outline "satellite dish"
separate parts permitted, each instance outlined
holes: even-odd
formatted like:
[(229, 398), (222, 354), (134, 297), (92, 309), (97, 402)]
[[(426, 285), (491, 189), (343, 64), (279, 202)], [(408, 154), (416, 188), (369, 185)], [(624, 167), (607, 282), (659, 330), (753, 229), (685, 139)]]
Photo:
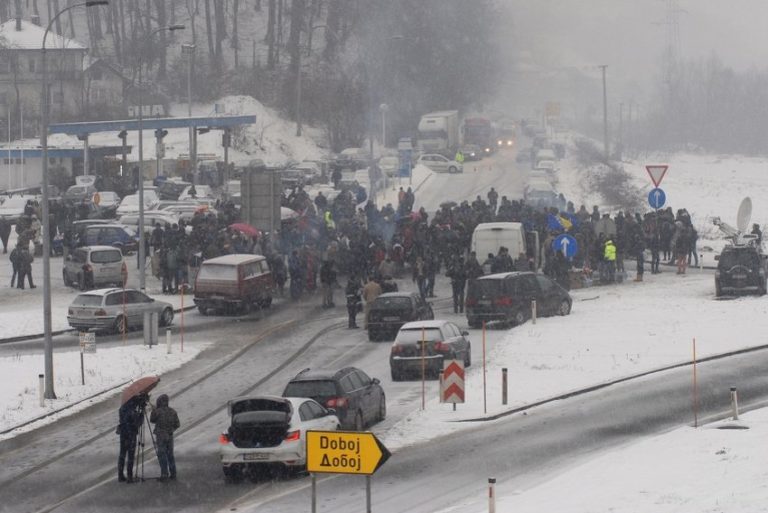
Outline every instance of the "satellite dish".
[(745, 197), (742, 201), (738, 210), (737, 217), (737, 229), (744, 234), (747, 230), (749, 223), (751, 219), (752, 207), (752, 203), (750, 197)]

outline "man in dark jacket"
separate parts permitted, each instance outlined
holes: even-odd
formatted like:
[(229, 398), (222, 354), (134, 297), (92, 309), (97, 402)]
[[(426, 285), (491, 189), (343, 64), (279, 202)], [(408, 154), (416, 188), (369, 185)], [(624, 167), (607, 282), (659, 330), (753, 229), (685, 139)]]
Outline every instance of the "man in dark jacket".
[[(134, 457), (136, 450), (136, 445), (137, 437), (143, 418), (144, 408), (148, 399), (146, 395), (142, 394), (134, 397), (125, 402), (119, 409), (119, 424), (117, 428), (117, 433), (120, 438), (118, 465), (118, 481), (123, 482), (133, 482)], [(124, 473), (124, 467), (127, 471), (127, 477)], [(126, 466), (126, 455), (127, 457), (127, 469)]]
[(335, 306), (333, 299), (333, 288), (336, 282), (337, 278), (333, 265), (333, 261), (329, 260), (324, 260), (321, 266), (320, 273), (320, 279), (323, 291), (323, 308), (331, 308)]
[(356, 316), (360, 308), (361, 300), (361, 290), (362, 286), (359, 280), (356, 276), (353, 275), (349, 277), (345, 290), (349, 320), (348, 323), (348, 328), (353, 329), (358, 328), (356, 321)]
[(462, 257), (458, 257), (453, 263), (446, 274), (451, 279), (454, 313), (463, 313), (464, 309), (464, 291), (467, 277), (465, 269), (464, 262)]
[(5, 218), (0, 218), (0, 241), (2, 241), (3, 247), (3, 253), (7, 253), (8, 242), (11, 230), (11, 223)]
[(176, 479), (176, 469), (174, 453), (173, 434), (180, 426), (179, 418), (176, 411), (169, 406), (169, 399), (166, 394), (162, 394), (157, 398), (156, 407), (151, 407), (150, 422), (156, 425), (154, 430), (157, 447), (157, 452), (158, 460), (161, 470), (160, 480), (170, 479), (172, 480)]

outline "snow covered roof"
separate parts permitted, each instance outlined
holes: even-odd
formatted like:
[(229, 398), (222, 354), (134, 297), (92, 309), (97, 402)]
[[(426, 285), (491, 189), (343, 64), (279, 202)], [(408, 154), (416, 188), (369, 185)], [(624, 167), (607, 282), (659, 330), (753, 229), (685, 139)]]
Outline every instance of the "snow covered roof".
[[(21, 20), (21, 31), (16, 31), (16, 19), (10, 19), (0, 25), (0, 46), (8, 48), (28, 50), (41, 50), (42, 46), (45, 29), (28, 21)], [(82, 51), (87, 49), (85, 46), (74, 40), (63, 37), (52, 31), (50, 31), (46, 40), (46, 49), (59, 49), (78, 50)]]

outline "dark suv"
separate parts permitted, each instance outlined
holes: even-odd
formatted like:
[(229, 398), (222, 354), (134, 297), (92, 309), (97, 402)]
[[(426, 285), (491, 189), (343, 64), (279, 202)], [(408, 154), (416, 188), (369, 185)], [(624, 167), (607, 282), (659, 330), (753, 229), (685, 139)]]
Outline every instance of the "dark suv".
[(386, 400), (384, 392), (377, 378), (371, 378), (361, 370), (354, 367), (348, 367), (340, 370), (314, 370), (307, 368), (298, 373), (288, 384), (283, 393), (283, 397), (306, 397), (311, 398), (327, 408), (334, 409), (343, 429), (362, 431), (364, 427), (383, 420), (386, 416)]
[(382, 294), (376, 298), (371, 307), (368, 319), (368, 337), (370, 341), (381, 340), (393, 340), (401, 327), (408, 322), (420, 320), (434, 320), (434, 314), (430, 305), (417, 292), (393, 292)]
[(766, 294), (766, 273), (765, 256), (760, 253), (757, 247), (749, 245), (741, 246), (726, 246), (718, 258), (718, 264), (715, 277), (716, 297), (726, 294), (747, 293)]
[(489, 275), (470, 281), (465, 302), (466, 312), (469, 326), (475, 328), (480, 327), (483, 321), (494, 320), (519, 325), (532, 316), (532, 301), (535, 300), (537, 305), (537, 316), (569, 315), (572, 305), (572, 299), (566, 290), (546, 276), (530, 272), (509, 272)]

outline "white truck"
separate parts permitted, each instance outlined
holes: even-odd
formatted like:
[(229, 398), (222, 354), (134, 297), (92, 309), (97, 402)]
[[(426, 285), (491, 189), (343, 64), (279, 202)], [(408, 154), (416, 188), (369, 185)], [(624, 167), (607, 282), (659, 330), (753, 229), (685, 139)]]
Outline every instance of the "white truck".
[(423, 115), (418, 125), (418, 149), (423, 153), (451, 153), (457, 150), (460, 145), (459, 134), (459, 119), (458, 110), (433, 112)]

